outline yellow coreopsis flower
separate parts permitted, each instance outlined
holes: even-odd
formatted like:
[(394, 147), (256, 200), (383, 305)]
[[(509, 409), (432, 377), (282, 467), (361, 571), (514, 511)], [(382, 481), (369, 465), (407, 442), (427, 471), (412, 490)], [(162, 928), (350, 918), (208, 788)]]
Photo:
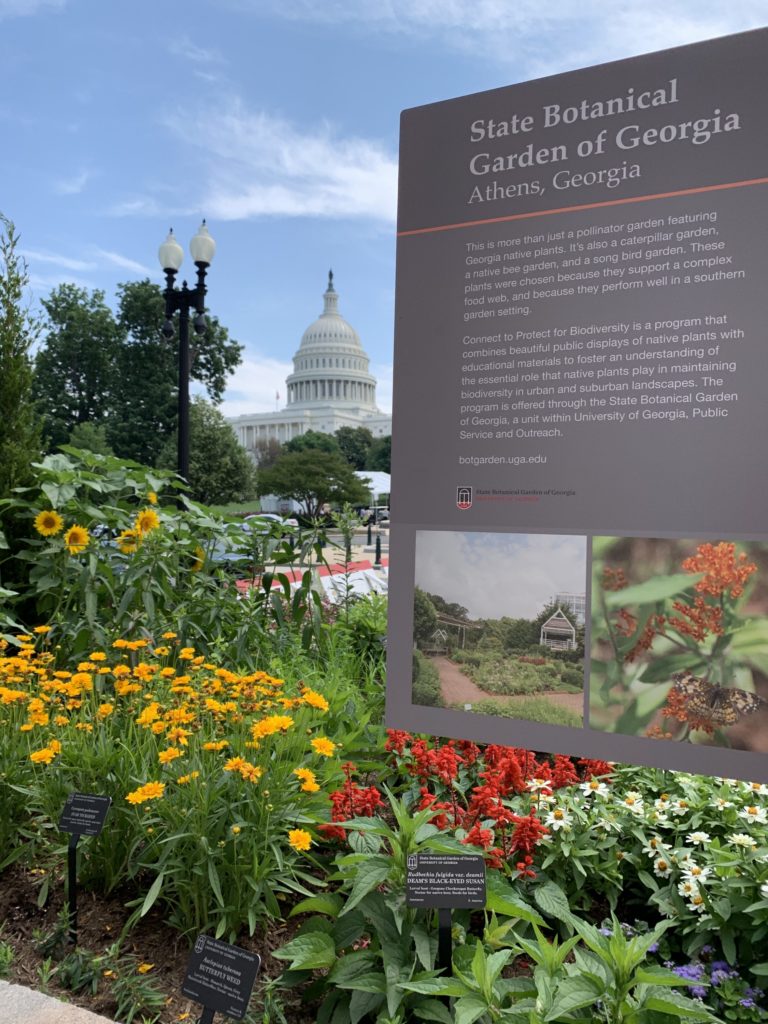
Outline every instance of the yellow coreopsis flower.
[(137, 805), (149, 800), (162, 798), (165, 790), (165, 784), (157, 782), (150, 782), (138, 788), (126, 796), (126, 801), (132, 804)]
[(71, 526), (64, 536), (64, 544), (68, 551), (71, 555), (78, 554), (82, 552), (87, 548), (90, 538), (87, 530), (83, 527), (76, 524)]
[(176, 747), (169, 747), (159, 753), (158, 758), (160, 764), (165, 765), (182, 756), (182, 752)]
[(42, 763), (48, 765), (54, 760), (56, 753), (50, 746), (30, 753), (30, 759), (33, 763), (38, 764)]
[(292, 773), (302, 781), (301, 789), (306, 792), (317, 792), (320, 788), (316, 781), (316, 777), (313, 771), (307, 768), (297, 768)]
[(105, 719), (114, 712), (114, 705), (111, 703), (103, 703), (97, 708), (97, 713), (100, 718)]
[(316, 753), (325, 757), (331, 757), (336, 749), (336, 743), (325, 737), (317, 737), (311, 741), (311, 745)]
[(289, 845), (297, 851), (302, 852), (308, 850), (312, 843), (312, 838), (310, 833), (301, 829), (290, 830), (288, 834)]
[(302, 698), (305, 704), (325, 712), (329, 711), (329, 704), (325, 697), (321, 694), (309, 688), (305, 688), (302, 693)]
[(59, 513), (53, 510), (43, 510), (35, 517), (34, 526), (37, 532), (45, 537), (54, 536), (62, 530), (64, 522)]
[(156, 505), (158, 501), (158, 497), (156, 492), (150, 490), (147, 494), (147, 500), (150, 505)]

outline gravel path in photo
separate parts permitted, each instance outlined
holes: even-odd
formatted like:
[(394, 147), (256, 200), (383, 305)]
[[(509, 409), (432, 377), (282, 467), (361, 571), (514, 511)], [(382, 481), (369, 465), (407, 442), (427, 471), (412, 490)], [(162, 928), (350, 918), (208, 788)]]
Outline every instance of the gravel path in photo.
[(518, 696), (508, 696), (491, 694), (482, 690), (449, 659), (441, 656), (436, 656), (429, 659), (439, 673), (442, 697), (446, 705), (476, 703), (482, 700), (492, 700), (505, 704), (512, 704), (529, 700), (533, 697), (546, 699), (550, 703), (567, 709), (577, 715), (581, 715), (583, 711), (583, 695), (579, 693), (541, 693)]

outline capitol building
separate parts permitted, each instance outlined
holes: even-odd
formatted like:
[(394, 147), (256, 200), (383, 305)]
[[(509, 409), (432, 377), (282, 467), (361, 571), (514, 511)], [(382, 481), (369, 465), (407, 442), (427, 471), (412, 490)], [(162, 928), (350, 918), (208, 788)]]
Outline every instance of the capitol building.
[(273, 438), (283, 443), (310, 430), (332, 434), (342, 427), (366, 427), (375, 438), (391, 434), (391, 417), (376, 407), (376, 379), (369, 373), (369, 359), (355, 330), (338, 312), (338, 297), (330, 271), (322, 314), (304, 331), (299, 348), (293, 358), (294, 369), (286, 381), (287, 405), (281, 410), (269, 413), (246, 414), (228, 419), (242, 446), (252, 451), (258, 442)]

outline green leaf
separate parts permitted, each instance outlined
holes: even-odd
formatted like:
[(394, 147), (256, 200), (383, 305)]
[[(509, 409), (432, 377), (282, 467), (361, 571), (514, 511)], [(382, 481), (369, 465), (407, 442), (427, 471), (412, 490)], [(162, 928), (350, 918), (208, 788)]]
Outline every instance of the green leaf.
[(383, 997), (381, 993), (356, 990), (352, 992), (350, 1000), (349, 1009), (350, 1024), (357, 1024), (370, 1013), (375, 1013), (383, 1001)]
[(549, 881), (536, 887), (533, 894), (536, 902), (543, 911), (559, 920), (570, 922), (572, 917), (567, 897), (561, 888), (553, 882)]
[(588, 978), (580, 977), (567, 977), (556, 988), (551, 1006), (545, 1018), (546, 1021), (554, 1021), (576, 1009), (594, 1004), (604, 993), (604, 989)]
[(655, 577), (645, 582), (618, 591), (606, 592), (604, 596), (606, 605), (609, 609), (653, 603), (675, 596), (690, 588), (701, 578), (702, 574), (681, 573), (667, 576)]
[(365, 917), (358, 907), (351, 912), (335, 921), (333, 932), (337, 948), (346, 949), (359, 939), (367, 929), (367, 923)]
[(454, 1005), (453, 1010), (455, 1024), (472, 1024), (482, 1016), (488, 1008), (488, 1004), (482, 999), (473, 995), (460, 998)]
[(749, 968), (750, 972), (758, 976), (768, 976), (768, 962), (761, 962), (753, 965)]
[(471, 989), (459, 979), (455, 978), (432, 977), (421, 980), (415, 979), (409, 982), (404, 982), (399, 985), (404, 990), (421, 994), (432, 995), (440, 995), (452, 997), (461, 997), (471, 993)]
[(411, 1011), (414, 1017), (423, 1020), (440, 1024), (454, 1024), (454, 1019), (448, 1008), (442, 1003), (435, 999), (429, 999), (416, 1007)]
[[(685, 979), (673, 972), (662, 967), (652, 966), (639, 967), (634, 974), (634, 980), (639, 984), (646, 984), (658, 986), (685, 986), (689, 984), (689, 979)], [(697, 984), (701, 984), (706, 985), (708, 982), (697, 981)]]
[(217, 902), (220, 907), (224, 907), (225, 903), (222, 892), (219, 877), (214, 862), (211, 860), (208, 861), (208, 876), (212, 891)]
[(487, 877), (486, 909), (545, 927), (545, 922), (535, 909), (518, 896), (514, 889), (505, 882), (503, 878), (494, 872)]
[(271, 954), (276, 958), (291, 961), (290, 970), (303, 969), (314, 969), (331, 967), (336, 961), (335, 945), (332, 938), (327, 934), (320, 932), (314, 932), (299, 936)]
[(140, 913), (140, 917), (145, 916), (154, 904), (159, 895), (162, 888), (164, 877), (164, 873), (162, 872), (157, 875), (144, 900)]
[(709, 1021), (716, 1022), (717, 1018), (708, 1012), (701, 1003), (674, 991), (667, 991), (663, 990), (650, 990), (643, 1007), (652, 1010), (656, 1010), (679, 1018), (696, 1021)]
[(341, 913), (342, 916), (351, 910), (370, 892), (387, 879), (392, 868), (392, 861), (383, 857), (374, 856), (359, 865), (354, 881), (350, 895)]
[(289, 916), (290, 917), (303, 913), (323, 913), (333, 917), (337, 917), (343, 903), (342, 897), (335, 893), (323, 893), (304, 900), (295, 905), (291, 910)]

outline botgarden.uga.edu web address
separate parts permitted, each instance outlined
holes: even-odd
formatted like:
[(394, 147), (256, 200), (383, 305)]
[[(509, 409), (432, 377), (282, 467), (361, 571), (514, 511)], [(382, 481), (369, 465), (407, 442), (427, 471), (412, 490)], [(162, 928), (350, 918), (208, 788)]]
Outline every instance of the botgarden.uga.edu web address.
[(471, 465), (475, 466), (484, 465), (511, 465), (544, 464), (547, 462), (547, 456), (540, 454), (528, 456), (517, 455), (503, 456), (459, 456), (458, 461), (460, 465)]

